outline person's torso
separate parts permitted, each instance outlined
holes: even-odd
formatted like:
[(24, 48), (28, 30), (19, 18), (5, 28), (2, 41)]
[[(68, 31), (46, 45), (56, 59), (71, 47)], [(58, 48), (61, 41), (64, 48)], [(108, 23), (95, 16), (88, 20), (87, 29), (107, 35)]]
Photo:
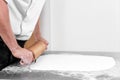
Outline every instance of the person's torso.
[(23, 40), (27, 40), (30, 36), (32, 33), (34, 29), (38, 19), (42, 10), (42, 8), (45, 2), (45, 0), (6, 0), (8, 1), (8, 5), (9, 11), (10, 21), (13, 31), (16, 36), (17, 39)]

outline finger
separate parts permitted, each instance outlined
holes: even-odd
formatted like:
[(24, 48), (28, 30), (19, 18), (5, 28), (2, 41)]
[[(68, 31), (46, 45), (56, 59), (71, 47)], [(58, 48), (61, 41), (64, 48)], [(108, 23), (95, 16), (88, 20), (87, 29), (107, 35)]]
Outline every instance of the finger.
[(31, 62), (27, 60), (23, 60), (25, 61), (21, 60), (20, 63), (22, 66), (29, 65)]
[(49, 44), (48, 41), (43, 42), (47, 45)]
[(22, 55), (21, 57), (20, 64), (23, 65), (25, 65), (24, 59)]
[(34, 56), (32, 52), (31, 52), (29, 56), (29, 57), (32, 63), (33, 59), (34, 61)]
[(48, 45), (50, 43), (48, 41), (42, 38), (41, 40), (44, 44)]
[(21, 59), (20, 63), (22, 66), (25, 65), (24, 61), (22, 60)]
[(44, 49), (47, 50), (49, 48), (47, 47)]
[(27, 57), (21, 57), (21, 59), (20, 64), (23, 65), (28, 65), (32, 63), (33, 58), (33, 54), (31, 53), (30, 53), (25, 56)]
[(32, 58), (26, 58), (28, 59), (24, 59), (24, 64), (28, 65), (32, 63)]

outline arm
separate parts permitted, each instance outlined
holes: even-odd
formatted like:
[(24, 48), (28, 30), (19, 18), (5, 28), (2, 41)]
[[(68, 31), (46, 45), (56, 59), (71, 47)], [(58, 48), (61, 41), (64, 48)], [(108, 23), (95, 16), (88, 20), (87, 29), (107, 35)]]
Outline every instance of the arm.
[(40, 39), (41, 35), (40, 30), (40, 19), (38, 19), (38, 20), (35, 27), (33, 34), (33, 35), (35, 39), (35, 41), (41, 40)]
[(8, 9), (6, 3), (2, 0), (0, 0), (0, 35), (11, 51), (12, 51), (14, 47), (15, 48), (19, 47), (17, 43), (14, 35), (11, 28), (9, 20), (9, 17), (8, 12), (9, 14)]
[(47, 40), (44, 39), (41, 34), (40, 29), (40, 19), (38, 19), (38, 21), (36, 25), (34, 30), (33, 35), (35, 39), (35, 41), (39, 41), (37, 40), (43, 41), (47, 46), (48, 44)]
[(12, 53), (12, 55), (16, 57), (21, 59), (22, 60), (21, 64), (28, 64), (32, 62), (32, 57), (33, 59), (32, 53), (33, 52), (31, 52), (26, 49), (22, 48), (18, 45), (15, 37), (10, 24), (9, 17), (9, 13), (8, 8), (4, 0), (0, 0), (0, 35), (3, 40), (6, 44)]

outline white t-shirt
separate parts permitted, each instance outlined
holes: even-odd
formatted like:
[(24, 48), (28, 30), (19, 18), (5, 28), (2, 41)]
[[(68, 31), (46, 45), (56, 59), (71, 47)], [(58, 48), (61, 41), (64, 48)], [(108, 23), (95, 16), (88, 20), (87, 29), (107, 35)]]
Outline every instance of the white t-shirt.
[(21, 40), (28, 40), (30, 37), (34, 29), (39, 17), (43, 7), (45, 3), (45, 0), (6, 0), (6, 1), (8, 4), (9, 11), (10, 21), (12, 28), (13, 31), (16, 37), (16, 39)]

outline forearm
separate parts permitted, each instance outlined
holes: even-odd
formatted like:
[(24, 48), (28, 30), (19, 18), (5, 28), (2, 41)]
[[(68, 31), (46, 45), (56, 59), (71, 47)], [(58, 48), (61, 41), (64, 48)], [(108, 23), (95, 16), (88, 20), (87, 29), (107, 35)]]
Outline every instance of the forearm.
[(38, 19), (38, 21), (36, 25), (33, 33), (34, 37), (36, 40), (36, 41), (40, 39), (41, 39), (41, 35), (40, 28), (40, 19)]
[(43, 42), (47, 45), (48, 45), (48, 41), (43, 38), (40, 31), (40, 19), (38, 19), (38, 21), (35, 27), (35, 29), (33, 33), (33, 35), (36, 41), (40, 41), (39, 40)]
[(0, 0), (0, 35), (3, 40), (11, 51), (15, 48), (19, 47), (16, 40), (11, 27), (9, 19), (9, 13), (8, 8), (6, 4), (3, 0)]

